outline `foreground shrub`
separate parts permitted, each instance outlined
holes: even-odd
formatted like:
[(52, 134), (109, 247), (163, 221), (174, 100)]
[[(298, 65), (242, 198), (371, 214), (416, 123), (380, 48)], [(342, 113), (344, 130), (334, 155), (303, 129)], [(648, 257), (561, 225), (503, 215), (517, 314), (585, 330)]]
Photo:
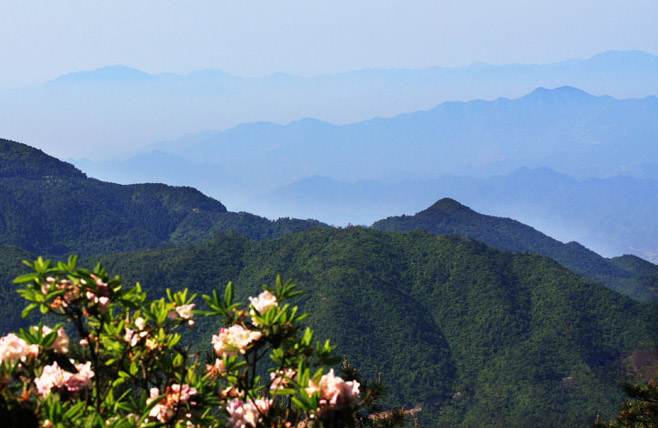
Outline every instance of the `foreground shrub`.
[[(308, 316), (289, 303), (299, 293), (294, 284), (277, 277), (274, 286), (268, 286), (246, 306), (234, 301), (233, 287), (230, 282), (223, 292), (202, 297), (208, 307), (201, 311), (187, 289), (175, 292), (167, 289), (165, 298), (149, 301), (139, 285), (129, 288), (124, 287), (119, 277), (110, 277), (100, 264), (91, 270), (77, 268), (77, 257), (73, 256), (66, 262), (52, 263), (41, 258), (28, 265), (33, 272), (18, 277), (15, 282), (23, 285), (19, 292), (29, 303), (23, 311), (24, 318), (37, 309), (51, 319), (63, 321), (51, 327), (42, 323), (0, 339), (0, 416), (4, 426), (37, 427), (228, 427), (232, 428), (392, 426), (401, 422), (401, 412), (392, 412), (388, 418), (382, 418), (377, 402), (384, 390), (379, 383), (361, 382), (354, 368), (344, 363), (342, 377), (329, 368), (339, 363), (330, 341), (314, 342), (314, 332), (300, 323)], [(183, 339), (184, 333), (195, 327), (195, 318), (215, 317), (222, 326), (205, 344), (206, 352), (194, 351)]]

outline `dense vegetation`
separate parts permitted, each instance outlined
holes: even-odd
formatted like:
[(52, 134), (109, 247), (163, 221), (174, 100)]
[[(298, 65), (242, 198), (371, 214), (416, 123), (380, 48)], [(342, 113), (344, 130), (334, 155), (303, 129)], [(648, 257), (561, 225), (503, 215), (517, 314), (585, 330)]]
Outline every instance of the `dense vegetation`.
[(475, 239), (495, 248), (506, 250), (528, 252), (547, 256), (586, 278), (600, 282), (615, 290), (640, 300), (651, 301), (658, 301), (658, 273), (656, 266), (635, 256), (628, 255), (612, 259), (606, 259), (575, 242), (565, 244), (545, 235), (531, 227), (511, 219), (482, 215), (451, 199), (444, 198), (427, 209), (412, 216), (404, 216), (390, 217), (374, 223), (372, 227), (379, 230), (394, 231), (423, 230), (437, 234), (457, 234)]
[(204, 195), (195, 189), (155, 184), (117, 185), (88, 178), (69, 164), (60, 161), (28, 146), (6, 140), (0, 140), (0, 242), (16, 246), (45, 255), (62, 256), (74, 252), (84, 255), (160, 247), (174, 244), (207, 240), (219, 231), (233, 230), (254, 239), (264, 239), (323, 225), (317, 221), (284, 219), (273, 221), (246, 213), (231, 213), (219, 202)]
[[(365, 228), (329, 229), (316, 222), (291, 220), (273, 222), (245, 213), (228, 213), (223, 205), (190, 188), (150, 185), (121, 186), (88, 179), (75, 169), (29, 147), (0, 140), (0, 277), (8, 292), (1, 294), (0, 332), (5, 333), (23, 326), (17, 297), (8, 284), (21, 270), (19, 259), (33, 259), (33, 253), (51, 255), (79, 251), (86, 255), (85, 266), (103, 260), (111, 272), (121, 272), (127, 285), (139, 280), (152, 297), (162, 295), (166, 287), (208, 294), (219, 285), (235, 281), (237, 299), (244, 302), (279, 273), (294, 280), (305, 293), (300, 300), (301, 309), (312, 314), (308, 321), (321, 337), (332, 337), (341, 351), (371, 379), (380, 375), (390, 387), (389, 404), (407, 403), (407, 407), (421, 407), (420, 420), (430, 426), (588, 426), (598, 414), (611, 419), (624, 397), (617, 383), (631, 372), (627, 362), (638, 352), (652, 352), (658, 344), (656, 303), (640, 303), (572, 273), (565, 265), (593, 279), (634, 281), (642, 277), (655, 286), (655, 265), (628, 256), (606, 260), (573, 243), (564, 245), (516, 222), (479, 215), (453, 201), (441, 201), (419, 216), (385, 220), (375, 228), (402, 229), (425, 229), (429, 231), (383, 231)], [(211, 322), (199, 320), (191, 344), (218, 327)], [(512, 252), (494, 249), (472, 239), (436, 233), (459, 233)], [(549, 254), (565, 266), (551, 259), (529, 253)]]
[[(616, 381), (624, 371), (623, 360), (636, 349), (647, 349), (657, 346), (655, 305), (636, 302), (595, 283), (580, 278), (546, 257), (493, 250), (477, 242), (453, 236), (437, 236), (424, 232), (388, 233), (362, 228), (313, 230), (258, 243), (235, 234), (219, 235), (209, 243), (152, 251), (103, 256), (112, 271), (123, 272), (127, 283), (140, 279), (146, 291), (160, 294), (166, 286), (188, 286), (196, 292), (204, 292), (233, 279), (239, 299), (243, 300), (280, 271), (285, 278), (293, 278), (306, 293), (300, 302), (303, 309), (313, 314), (308, 323), (321, 335), (334, 338), (338, 347), (371, 377), (381, 372), (390, 389), (391, 402), (403, 402), (423, 408), (422, 417), (433, 424), (476, 426), (487, 424), (550, 426), (586, 426), (599, 414), (611, 417), (624, 397)], [(211, 326), (199, 324), (199, 334)], [(154, 260), (163, 261), (159, 268), (154, 268)]]

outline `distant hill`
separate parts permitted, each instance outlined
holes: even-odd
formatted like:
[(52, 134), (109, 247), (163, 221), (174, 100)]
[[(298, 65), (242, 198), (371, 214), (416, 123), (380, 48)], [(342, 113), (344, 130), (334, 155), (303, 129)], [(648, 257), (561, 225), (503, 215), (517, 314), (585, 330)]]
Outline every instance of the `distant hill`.
[(164, 246), (206, 240), (221, 231), (233, 230), (255, 239), (265, 239), (312, 227), (321, 226), (320, 222), (289, 219), (274, 221), (246, 213), (231, 213), (219, 202), (190, 187), (174, 187), (161, 184), (136, 184), (127, 186), (103, 182), (89, 178), (71, 165), (58, 160), (26, 145), (7, 140), (0, 140), (0, 242), (46, 255), (64, 255), (69, 253), (94, 254)]
[(613, 259), (606, 259), (586, 248), (576, 242), (562, 243), (530, 227), (512, 219), (489, 216), (480, 214), (452, 199), (444, 198), (425, 210), (411, 216), (396, 216), (375, 222), (371, 227), (378, 230), (393, 231), (423, 230), (436, 234), (456, 234), (483, 242), (489, 246), (503, 250), (527, 252), (548, 256), (569, 269), (588, 279), (600, 282), (617, 291), (637, 299), (658, 302), (658, 266), (633, 256), (629, 255)]
[(510, 172), (520, 167), (547, 167), (578, 177), (611, 175), (628, 167), (658, 158), (658, 149), (654, 143), (658, 135), (658, 97), (619, 100), (608, 96), (597, 97), (572, 87), (560, 87), (555, 89), (540, 88), (518, 99), (499, 98), (493, 101), (445, 102), (429, 110), (338, 126), (313, 119), (304, 119), (284, 126), (271, 123), (244, 124), (229, 130), (192, 135), (158, 146), (159, 150), (181, 156), (192, 162), (209, 162), (232, 177), (248, 177), (251, 185), (263, 191), (309, 176), (316, 175), (347, 181), (366, 179), (384, 180), (391, 175), (405, 175), (420, 178), (435, 177), (440, 174), (476, 174), (480, 176)]
[(349, 223), (367, 225), (385, 217), (419, 212), (445, 196), (454, 199), (482, 213), (513, 218), (531, 226), (561, 241), (577, 241), (598, 253), (609, 257), (624, 254), (633, 254), (654, 262), (658, 261), (658, 197), (658, 180), (625, 176), (577, 179), (547, 168), (521, 168), (508, 174), (482, 178), (460, 175), (446, 175), (429, 179), (413, 179), (391, 177), (387, 180), (362, 180), (350, 183), (326, 177), (309, 177), (258, 196), (242, 206), (244, 210), (276, 216), (310, 217), (332, 224), (345, 225)]
[(254, 78), (243, 78), (215, 70), (204, 70), (182, 75), (166, 73), (151, 74), (123, 65), (116, 65), (68, 74), (36, 87), (8, 90), (0, 93), (0, 126), (5, 136), (21, 141), (38, 142), (39, 147), (60, 157), (88, 157), (135, 151), (155, 141), (168, 141), (185, 134), (211, 129), (227, 129), (242, 123), (264, 121), (285, 123), (311, 117), (337, 124), (353, 123), (376, 117), (389, 117), (409, 112), (431, 109), (441, 102), (520, 97), (538, 87), (554, 88), (567, 85), (577, 87), (596, 95), (611, 95), (619, 98), (642, 97), (658, 94), (658, 84), (655, 78), (658, 68), (658, 56), (638, 51), (608, 51), (587, 59), (573, 59), (551, 64), (516, 64), (496, 65), (479, 63), (456, 68), (432, 67), (424, 69), (370, 69), (304, 77), (280, 73)]

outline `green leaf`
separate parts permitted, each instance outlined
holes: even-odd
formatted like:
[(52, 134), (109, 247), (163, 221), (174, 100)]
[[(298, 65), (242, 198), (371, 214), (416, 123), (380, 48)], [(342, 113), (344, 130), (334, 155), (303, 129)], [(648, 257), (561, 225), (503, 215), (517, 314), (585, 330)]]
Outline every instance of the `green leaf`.
[(13, 280), (13, 283), (17, 283), (15, 284), (21, 283), (30, 282), (38, 278), (38, 274), (34, 273), (28, 273), (19, 276)]
[(233, 299), (233, 284), (232, 282), (228, 282), (224, 295), (224, 297), (225, 305), (228, 306), (232, 305)]
[(38, 303), (32, 303), (23, 309), (22, 314), (22, 318), (25, 318), (33, 312), (39, 305)]

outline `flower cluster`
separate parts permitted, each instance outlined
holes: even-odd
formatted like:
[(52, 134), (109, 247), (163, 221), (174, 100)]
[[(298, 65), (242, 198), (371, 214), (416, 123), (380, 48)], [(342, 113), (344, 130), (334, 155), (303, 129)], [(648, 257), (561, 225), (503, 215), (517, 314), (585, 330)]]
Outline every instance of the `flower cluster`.
[(244, 402), (238, 398), (233, 398), (228, 404), (226, 408), (229, 418), (226, 425), (230, 428), (255, 428), (262, 417), (268, 415), (272, 401), (267, 399), (261, 398)]
[(195, 323), (193, 319), (192, 311), (196, 305), (194, 304), (179, 305), (181, 306), (176, 305), (175, 309), (169, 313), (169, 317), (172, 319), (182, 318), (181, 319), (187, 320), (188, 324), (190, 328), (194, 327)]
[(38, 392), (42, 397), (46, 397), (55, 388), (66, 388), (67, 391), (72, 392), (80, 391), (91, 386), (91, 381), (94, 376), (94, 373), (91, 368), (91, 361), (84, 364), (75, 364), (73, 360), (70, 361), (75, 367), (78, 373), (72, 373), (64, 370), (55, 362), (51, 365), (45, 366), (40, 377), (34, 380)]
[[(165, 423), (172, 419), (178, 412), (183, 410), (182, 404), (188, 402), (193, 406), (197, 404), (193, 401), (189, 401), (191, 397), (197, 394), (197, 390), (185, 384), (174, 384), (166, 387), (165, 393), (165, 397), (160, 400), (150, 411), (149, 416), (155, 418), (159, 421)], [(148, 405), (160, 396), (159, 388), (151, 388), (150, 393), (150, 397), (147, 401)]]
[(93, 303), (98, 306), (98, 310), (102, 313), (106, 313), (108, 309), (110, 303), (110, 299), (111, 291), (108, 285), (104, 282), (97, 276), (92, 274), (91, 277), (94, 279), (96, 287), (95, 291), (88, 290), (86, 293), (86, 297), (88, 301)]
[(294, 380), (296, 376), (296, 371), (290, 368), (283, 371), (284, 370), (279, 370), (270, 373), (270, 381), (271, 379), (270, 390), (274, 391), (283, 389), (288, 386), (290, 380)]
[(50, 306), (57, 311), (60, 307), (67, 307), (76, 299), (80, 297), (80, 289), (79, 284), (76, 284), (68, 278), (63, 278), (58, 280), (53, 277), (47, 277), (43, 284), (41, 284), (41, 291), (44, 296), (49, 294), (49, 292), (63, 292), (63, 294), (57, 295)]
[[(16, 282), (28, 284), (20, 293), (31, 303), (22, 313), (26, 315), (38, 308), (43, 313), (66, 318), (69, 332), (76, 332), (82, 347), (76, 350), (83, 357), (80, 363), (68, 358), (70, 340), (61, 323), (53, 329), (42, 325), (0, 338), (0, 364), (0, 394), (10, 413), (15, 409), (38, 419), (40, 426), (98, 426), (99, 420), (108, 427), (149, 426), (256, 428), (264, 426), (289, 428), (301, 423), (307, 426), (336, 426), (335, 421), (354, 421), (358, 414), (355, 408), (360, 385), (355, 381), (345, 381), (331, 371), (322, 377), (323, 368), (337, 364), (341, 359), (333, 356), (334, 347), (328, 342), (315, 344), (311, 328), (302, 329), (301, 322), (306, 316), (286, 302), (299, 293), (290, 281), (283, 283), (278, 276), (276, 285), (249, 299), (249, 306), (233, 302), (233, 288), (230, 282), (223, 295), (202, 296), (210, 311), (195, 311), (194, 295), (188, 297), (188, 290), (167, 293), (167, 297), (149, 301), (139, 285), (125, 290), (117, 276), (112, 280), (100, 264), (92, 271), (76, 268), (77, 259), (73, 256), (66, 262), (55, 266), (41, 258), (29, 265), (36, 272), (20, 276)], [(200, 352), (193, 352), (180, 333), (182, 325), (193, 326), (196, 314), (217, 317), (224, 326), (211, 340), (215, 360), (206, 365), (206, 373), (201, 373), (202, 359)], [(262, 377), (262, 363), (266, 360), (276, 364), (268, 377)]]
[(223, 376), (227, 374), (226, 366), (224, 360), (221, 358), (216, 358), (214, 364), (206, 364), (206, 371), (214, 377)]
[[(62, 354), (68, 354), (69, 338), (64, 328), (60, 327), (57, 332), (57, 335), (53, 343), (50, 348), (54, 350), (54, 352)], [(47, 326), (42, 326), (42, 334), (46, 335), (52, 332), (51, 328)]]
[[(123, 338), (130, 346), (131, 348), (136, 346), (140, 340), (148, 335), (148, 331), (145, 330), (146, 322), (142, 317), (135, 319), (135, 325), (138, 330), (134, 330), (128, 327), (125, 328), (125, 334)], [(153, 343), (148, 341), (150, 346), (147, 347), (150, 349), (154, 349)]]
[(235, 324), (229, 328), (221, 328), (219, 334), (212, 337), (212, 344), (216, 354), (220, 356), (227, 355), (245, 354), (250, 345), (261, 338), (262, 333), (258, 331), (253, 331), (239, 324)]
[(344, 381), (341, 377), (335, 376), (333, 368), (329, 373), (322, 376), (318, 385), (312, 379), (306, 389), (308, 396), (319, 392), (320, 398), (320, 407), (318, 410), (320, 414), (336, 409), (349, 408), (354, 407), (359, 393), (360, 384), (356, 381)]
[(9, 334), (1, 338), (0, 339), (0, 363), (6, 362), (15, 363), (20, 360), (20, 361), (25, 362), (28, 356), (36, 357), (39, 353), (39, 349), (37, 345), (30, 345), (23, 339), (10, 332)]
[[(276, 296), (267, 290), (260, 293), (258, 297), (248, 297), (252, 308), (250, 311), (250, 315), (253, 319), (256, 315), (256, 311), (260, 314), (267, 312), (270, 308), (278, 306), (278, 302)], [(252, 323), (254, 326), (258, 326), (258, 323), (252, 319)]]

